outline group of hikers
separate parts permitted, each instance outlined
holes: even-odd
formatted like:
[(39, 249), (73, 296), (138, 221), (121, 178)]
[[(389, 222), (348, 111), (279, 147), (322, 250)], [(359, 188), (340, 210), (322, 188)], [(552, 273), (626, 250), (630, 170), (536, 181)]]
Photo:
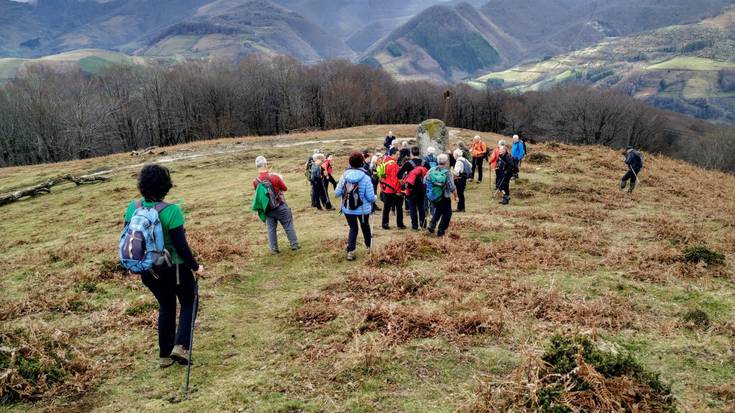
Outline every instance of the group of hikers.
[[(525, 142), (515, 135), (510, 146), (503, 140), (491, 151), (478, 135), (473, 140), (469, 149), (460, 141), (452, 152), (438, 154), (436, 148), (429, 147), (423, 157), (417, 146), (410, 147), (406, 140), (395, 146), (396, 137), (390, 132), (380, 149), (351, 152), (347, 169), (337, 182), (333, 177), (333, 158), (316, 150), (307, 163), (307, 174), (312, 190), (312, 206), (318, 209), (333, 209), (328, 194), (328, 187), (332, 184), (335, 198), (340, 200), (340, 212), (345, 216), (349, 229), (346, 260), (354, 261), (358, 234), (361, 230), (368, 252), (372, 247), (372, 217), (380, 210), (376, 201), (382, 198), (382, 228), (389, 230), (390, 213), (395, 211), (397, 229), (406, 229), (403, 220), (403, 207), (409, 211), (412, 230), (419, 231), (423, 229), (442, 237), (448, 229), (453, 212), (463, 212), (465, 208), (464, 194), (467, 182), (482, 182), (485, 161), (496, 172), (495, 194), (502, 193), (501, 204), (507, 205), (510, 200), (509, 181), (518, 177), (521, 164), (527, 152)], [(195, 258), (188, 244), (184, 227), (184, 216), (179, 205), (166, 203), (164, 199), (173, 185), (169, 170), (162, 165), (152, 164), (143, 167), (138, 176), (137, 186), (142, 198), (130, 202), (127, 207), (119, 247), (121, 266), (133, 273), (140, 274), (143, 283), (152, 292), (159, 304), (158, 330), (159, 352), (159, 366), (164, 369), (176, 363), (190, 366), (194, 323), (198, 305), (198, 279), (205, 275), (204, 268)], [(292, 250), (298, 250), (299, 246), (291, 209), (286, 203), (284, 194), (288, 189), (282, 177), (271, 172), (266, 157), (258, 156), (255, 161), (257, 176), (252, 182), (255, 193), (252, 208), (267, 225), (269, 247), (273, 253), (279, 253), (277, 234), (278, 222), (284, 229)], [(632, 148), (626, 148), (624, 161), (628, 169), (619, 186), (631, 192), (635, 189), (643, 163), (643, 156)], [(176, 320), (177, 300), (180, 305), (178, 326)], [(457, 201), (457, 210), (452, 210), (452, 198)]]
[[(339, 201), (339, 210), (345, 217), (349, 227), (347, 259), (354, 260), (358, 234), (362, 232), (366, 248), (371, 249), (374, 213), (382, 212), (381, 227), (389, 231), (391, 214), (395, 215), (396, 229), (408, 229), (404, 222), (404, 211), (409, 215), (411, 228), (415, 231), (425, 230), (438, 236), (445, 235), (454, 212), (465, 212), (465, 191), (468, 182), (482, 183), (484, 162), (488, 163), (496, 175), (495, 194), (502, 194), (501, 204), (506, 205), (510, 202), (510, 181), (518, 177), (521, 164), (527, 150), (525, 142), (516, 134), (511, 145), (502, 139), (492, 151), (480, 136), (475, 136), (469, 148), (460, 141), (454, 150), (439, 154), (435, 147), (428, 147), (423, 155), (419, 147), (402, 140), (399, 144), (391, 131), (380, 146), (373, 151), (369, 149), (352, 152), (349, 157), (347, 169), (338, 181), (333, 177), (333, 156), (315, 149), (305, 164), (305, 175), (310, 185), (312, 207), (318, 210), (334, 210), (329, 194), (330, 185)], [(270, 250), (275, 254), (279, 253), (276, 231), (278, 223), (282, 224), (293, 250), (298, 249), (298, 241), (293, 225), (293, 216), (283, 197), (287, 188), (280, 175), (270, 172), (266, 158), (260, 156), (255, 159), (258, 176), (252, 183), (256, 191), (252, 208), (267, 225)], [(456, 210), (452, 210), (452, 198), (457, 202)], [(378, 207), (378, 200), (382, 201), (383, 208)]]

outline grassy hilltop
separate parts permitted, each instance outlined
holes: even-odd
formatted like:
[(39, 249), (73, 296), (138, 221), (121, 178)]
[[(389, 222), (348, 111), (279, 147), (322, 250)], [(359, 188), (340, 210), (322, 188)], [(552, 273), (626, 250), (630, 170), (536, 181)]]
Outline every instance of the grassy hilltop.
[[(607, 148), (548, 144), (528, 145), (533, 158), (524, 164), (521, 179), (512, 185), (512, 205), (504, 208), (491, 198), (488, 183), (469, 185), (467, 213), (455, 215), (446, 240), (408, 232), (376, 230), (374, 259), (370, 260), (361, 248), (355, 264), (343, 260), (347, 228), (341, 215), (311, 210), (302, 165), (315, 146), (337, 155), (336, 172), (342, 173), (350, 149), (379, 145), (388, 128), (399, 136), (413, 136), (416, 126), (367, 127), (275, 137), (246, 137), (165, 148), (166, 153), (140, 158), (125, 154), (59, 164), (0, 169), (0, 194), (61, 174), (114, 170), (111, 181), (97, 185), (57, 187), (51, 193), (0, 207), (0, 309), (0, 371), (13, 367), (0, 381), (3, 393), (14, 382), (24, 398), (38, 401), (0, 405), (0, 411), (294, 411), (411, 412), (494, 411), (498, 390), (527, 397), (520, 371), (545, 350), (554, 333), (587, 333), (603, 347), (628, 352), (672, 389), (681, 411), (731, 411), (735, 398), (735, 293), (733, 266), (735, 255), (735, 176), (707, 171), (667, 158), (649, 155), (639, 191), (631, 197), (615, 188), (624, 169), (620, 154)], [(168, 199), (185, 205), (189, 240), (210, 275), (201, 283), (202, 305), (196, 331), (191, 399), (178, 403), (184, 376), (183, 367), (158, 370), (154, 298), (139, 281), (117, 270), (115, 250), (125, 204), (137, 195), (134, 178), (141, 162), (169, 162), (175, 185)], [(265, 226), (249, 212), (254, 157), (264, 153), (290, 186), (287, 198), (294, 212), (302, 250), (273, 256), (267, 250)], [(716, 253), (708, 265), (693, 257), (694, 247), (704, 247)], [(458, 135), (467, 140), (476, 132), (461, 130)], [(498, 136), (482, 134), (490, 142)]]

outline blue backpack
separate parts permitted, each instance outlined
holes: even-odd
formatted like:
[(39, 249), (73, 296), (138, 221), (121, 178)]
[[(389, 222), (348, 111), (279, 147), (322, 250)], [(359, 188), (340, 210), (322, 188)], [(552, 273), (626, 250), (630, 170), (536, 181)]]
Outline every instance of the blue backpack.
[(435, 169), (438, 164), (436, 158), (433, 154), (430, 154), (425, 157), (425, 161), (428, 165), (428, 169)]
[(171, 204), (160, 202), (150, 209), (143, 206), (140, 200), (136, 203), (136, 209), (131, 219), (122, 231), (119, 246), (119, 256), (122, 267), (135, 274), (140, 274), (168, 262), (168, 253), (164, 247), (164, 239), (163, 228), (159, 216), (160, 212)]

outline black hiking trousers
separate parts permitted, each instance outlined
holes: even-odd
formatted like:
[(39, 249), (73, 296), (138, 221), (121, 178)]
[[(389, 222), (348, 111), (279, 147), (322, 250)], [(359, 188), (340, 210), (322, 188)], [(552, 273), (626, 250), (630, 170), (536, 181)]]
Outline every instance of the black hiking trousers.
[(328, 209), (331, 209), (331, 203), (327, 195), (326, 190), (326, 185), (323, 179), (318, 178), (313, 180), (312, 181), (312, 205), (318, 209), (322, 209), (322, 205)]
[(411, 197), (406, 197), (407, 200), (410, 214), (412, 230), (416, 230), (426, 227), (426, 205), (425, 198), (415, 199)]
[(439, 225), (435, 233), (439, 236), (445, 235), (450, 223), (452, 215), (452, 206), (450, 198), (443, 198), (441, 201), (432, 204), (435, 208), (435, 212), (429, 224), (429, 230), (432, 231)]
[[(159, 351), (159, 357), (169, 357), (174, 346), (181, 345), (188, 350), (190, 341), (192, 318), (194, 317), (195, 283), (193, 272), (184, 264), (156, 269), (157, 278), (150, 272), (144, 272), (141, 276), (142, 282), (152, 292), (159, 304), (158, 329)], [(179, 314), (178, 327), (176, 322), (177, 308), (177, 298), (181, 308)]]
[(465, 211), (465, 191), (467, 184), (467, 177), (458, 177), (455, 183), (457, 191), (458, 198), (457, 207), (457, 211), (461, 212)]
[(482, 181), (483, 179), (483, 165), (485, 158), (484, 156), (480, 157), (473, 157), (472, 168), (472, 179), (474, 179), (475, 175), (475, 171), (477, 171), (478, 175), (478, 183)]
[(362, 231), (365, 245), (369, 249), (371, 246), (372, 237), (370, 223), (370, 215), (351, 215), (345, 214), (346, 219), (350, 229), (349, 231), (348, 238), (347, 252), (355, 251), (356, 247), (358, 232), (360, 230)]
[(626, 182), (630, 179), (631, 183), (636, 183), (637, 181), (637, 174), (641, 173), (640, 172), (640, 169), (634, 172), (630, 167), (622, 179), (622, 182)]
[(397, 226), (400, 228), (404, 227), (403, 218), (404, 218), (403, 207), (403, 197), (397, 194), (392, 194), (384, 193), (384, 207), (382, 215), (382, 227), (389, 227), (389, 221), (391, 209), (395, 209), (396, 215)]

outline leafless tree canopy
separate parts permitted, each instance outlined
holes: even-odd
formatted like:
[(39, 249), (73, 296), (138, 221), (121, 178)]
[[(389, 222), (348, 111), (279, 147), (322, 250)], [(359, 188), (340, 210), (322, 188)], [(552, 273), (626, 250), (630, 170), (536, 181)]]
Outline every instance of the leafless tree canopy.
[(619, 92), (594, 90), (579, 86), (564, 86), (547, 91), (520, 95), (497, 90), (476, 90), (465, 85), (446, 86), (423, 82), (396, 82), (385, 71), (338, 60), (307, 66), (287, 57), (269, 58), (254, 56), (235, 64), (227, 62), (187, 62), (168, 68), (117, 67), (95, 76), (78, 73), (59, 73), (36, 67), (0, 88), (0, 166), (62, 161), (154, 146), (162, 146), (220, 137), (281, 134), (296, 130), (339, 128), (381, 123), (418, 123), (427, 118), (443, 118), (449, 125), (484, 131), (524, 134), (534, 138), (546, 138), (581, 144), (599, 144), (617, 147), (628, 145), (684, 157), (709, 167), (731, 169), (735, 167), (733, 151), (711, 149), (727, 146), (729, 129), (700, 139), (704, 152), (682, 151), (681, 137), (665, 126), (671, 117)]

